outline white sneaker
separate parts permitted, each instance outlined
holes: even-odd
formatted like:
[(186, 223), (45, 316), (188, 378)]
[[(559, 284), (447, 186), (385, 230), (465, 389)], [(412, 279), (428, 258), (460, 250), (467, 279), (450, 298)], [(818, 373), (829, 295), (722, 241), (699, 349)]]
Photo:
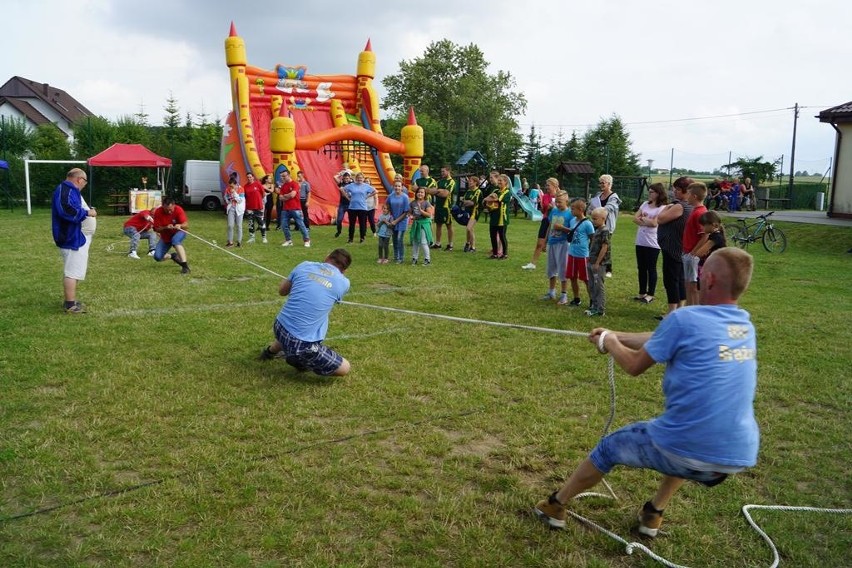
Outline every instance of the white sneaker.
[(155, 249), (151, 249), (147, 254), (147, 256), (152, 257), (155, 255)]
[(606, 272), (605, 277), (608, 278), (612, 278), (612, 273), (610, 272)]
[(130, 258), (135, 259), (140, 259), (136, 251), (131, 251), (127, 256)]
[(524, 270), (532, 270), (536, 269), (536, 265), (531, 262), (521, 267)]
[(311, 247), (311, 243), (310, 240), (304, 242), (304, 247), (309, 248)]
[(283, 242), (282, 245), (284, 247), (288, 247), (293, 246), (293, 242), (290, 240)]
[(267, 245), (268, 241), (267, 237), (263, 237), (262, 239), (262, 243)]
[(255, 241), (254, 235), (248, 239), (247, 243), (254, 243)]

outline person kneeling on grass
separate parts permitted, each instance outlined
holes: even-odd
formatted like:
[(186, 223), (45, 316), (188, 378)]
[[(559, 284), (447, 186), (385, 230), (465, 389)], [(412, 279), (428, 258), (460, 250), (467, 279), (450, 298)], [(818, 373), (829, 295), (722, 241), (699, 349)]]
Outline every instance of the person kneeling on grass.
[(279, 295), (289, 297), (276, 318), (273, 329), (276, 340), (262, 351), (260, 360), (269, 360), (282, 353), (288, 363), (299, 371), (310, 370), (322, 376), (346, 376), (350, 370), (350, 362), (322, 343), (328, 330), (328, 316), (335, 304), (341, 301), (350, 288), (350, 281), (343, 275), (351, 263), (351, 255), (344, 249), (335, 249), (321, 262), (302, 262), (279, 284)]
[(709, 486), (720, 484), (729, 475), (755, 465), (759, 446), (759, 432), (753, 409), (757, 378), (755, 331), (748, 313), (737, 306), (737, 300), (749, 285), (754, 261), (748, 253), (735, 248), (722, 248), (710, 255), (701, 274), (700, 304), (670, 313), (653, 333), (624, 333), (595, 328), (588, 338), (602, 352), (608, 352), (630, 376), (640, 375), (656, 363), (666, 363), (662, 387), (665, 397), (665, 409), (662, 415), (647, 421), (631, 424), (605, 436), (560, 489), (536, 505), (535, 513), (552, 528), (564, 528), (567, 501), (596, 484), (616, 465), (657, 470), (664, 475), (657, 494), (639, 510), (639, 534), (655, 537), (661, 525), (663, 512), (670, 499), (687, 479)]

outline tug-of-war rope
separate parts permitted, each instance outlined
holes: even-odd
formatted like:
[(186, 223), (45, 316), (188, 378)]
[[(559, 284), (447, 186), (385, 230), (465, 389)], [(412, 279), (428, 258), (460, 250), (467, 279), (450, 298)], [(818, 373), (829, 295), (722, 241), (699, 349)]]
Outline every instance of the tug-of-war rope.
[[(347, 301), (340, 301), (345, 305), (456, 322), (482, 325), (586, 338), (588, 333), (583, 332), (467, 318)], [(776, 568), (780, 562), (779, 552), (773, 541), (752, 518), (750, 510), (766, 510), (839, 514), (851, 514), (852, 509), (836, 508), (821, 508), (801, 506), (745, 504), (741, 509), (746, 520), (768, 545), (772, 551), (773, 561), (769, 568)], [(624, 545), (627, 555), (639, 550), (658, 562), (671, 568), (689, 568), (670, 561), (654, 552), (642, 543), (627, 540), (567, 508), (567, 513), (582, 523), (597, 530)], [(615, 417), (616, 400), (614, 358), (608, 356), (608, 380), (610, 392), (610, 406), (608, 418), (603, 430), (602, 437), (608, 434)], [(208, 240), (187, 230), (181, 229), (188, 235), (212, 247), (281, 279), (287, 277), (218, 245), (215, 241)], [(605, 479), (601, 481), (610, 494), (586, 492), (577, 495), (575, 499), (594, 496), (618, 500), (617, 496)], [(6, 521), (51, 511), (72, 504), (88, 500), (82, 499), (70, 503), (8, 518), (1, 520)], [(598, 345), (598, 350), (604, 354), (602, 333)], [(120, 490), (98, 495), (105, 496), (122, 493), (127, 490)], [(107, 252), (113, 252), (115, 242), (107, 245)], [(140, 485), (139, 487), (159, 484), (161, 481)]]
[[(345, 301), (340, 301), (341, 304), (423, 317), (466, 323), (587, 338), (589, 333), (483, 320), (422, 312), (405, 309)], [(852, 514), (852, 509), (838, 509), (794, 506), (746, 504), (741, 509), (747, 521), (769, 546), (773, 555), (773, 562), (769, 568), (776, 568), (780, 562), (780, 556), (772, 539), (759, 527), (750, 514), (750, 510), (772, 510), (798, 512), (810, 512), (844, 514)], [(642, 543), (628, 541), (590, 520), (566, 508), (567, 513), (581, 522), (603, 533), (624, 545), (627, 554), (631, 554), (636, 550), (643, 552), (656, 561), (671, 568), (689, 568), (670, 561), (658, 555)], [(608, 358), (608, 380), (610, 392), (610, 406), (608, 418), (603, 430), (602, 437), (608, 434), (615, 417), (616, 400), (614, 360), (611, 354)], [(190, 232), (184, 231), (189, 235), (217, 249), (282, 279), (286, 277), (203, 238)], [(610, 493), (585, 492), (578, 495), (574, 499), (595, 496), (618, 500), (617, 496), (605, 479), (601, 481)], [(605, 353), (603, 346), (604, 332), (599, 338), (598, 349), (601, 353)]]

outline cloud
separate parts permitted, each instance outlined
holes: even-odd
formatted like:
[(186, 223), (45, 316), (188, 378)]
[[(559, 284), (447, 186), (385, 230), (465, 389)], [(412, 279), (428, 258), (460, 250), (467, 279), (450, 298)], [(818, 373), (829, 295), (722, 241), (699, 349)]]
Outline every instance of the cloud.
[(42, 0), (34, 2), (12, 1), (3, 7), (7, 22), (38, 22), (37, 35), (26, 25), (8, 25), (3, 38), (16, 55), (0, 62), (0, 75), (19, 75), (63, 88), (96, 113), (112, 118), (137, 112), (142, 104), (153, 123), (159, 123), (171, 92), (182, 111), (222, 117), (231, 109), (223, 47), (232, 20), (245, 40), (250, 64), (262, 67), (305, 64), (313, 74), (354, 73), (359, 53), (369, 37), (377, 57), (378, 89), (382, 77), (397, 72), (399, 62), (420, 56), (431, 42), (446, 38), (460, 45), (476, 44), (483, 52), (492, 72), (509, 71), (530, 104), (521, 120), (526, 130), (534, 122), (545, 137), (584, 129), (615, 113), (627, 123), (636, 151), (662, 159), (674, 149), (714, 164), (729, 152), (770, 156), (790, 153), (793, 112), (679, 123), (635, 124), (645, 122), (790, 107), (796, 102), (808, 106), (799, 120), (797, 156), (814, 161), (831, 157), (835, 132), (812, 117), (821, 109), (852, 100), (852, 77), (834, 62), (852, 60), (852, 42), (836, 41), (848, 35), (844, 18), (825, 15), (849, 13), (845, 0), (816, 0), (779, 9), (773, 0), (719, 0), (711, 4), (672, 1), (572, 3), (561, 0), (433, 1), (426, 6), (390, 0), (302, 3), (164, 0), (121, 2), (114, 0)]

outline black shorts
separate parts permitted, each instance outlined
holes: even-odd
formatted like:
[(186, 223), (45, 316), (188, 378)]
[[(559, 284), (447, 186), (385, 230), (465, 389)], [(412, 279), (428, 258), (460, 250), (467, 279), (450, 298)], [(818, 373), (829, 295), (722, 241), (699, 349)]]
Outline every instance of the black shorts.
[(435, 219), (435, 223), (438, 225), (446, 225), (451, 223), (450, 211), (444, 208), (436, 208)]
[(546, 215), (541, 221), (538, 233), (538, 239), (545, 239), (548, 237), (549, 225), (549, 219)]

